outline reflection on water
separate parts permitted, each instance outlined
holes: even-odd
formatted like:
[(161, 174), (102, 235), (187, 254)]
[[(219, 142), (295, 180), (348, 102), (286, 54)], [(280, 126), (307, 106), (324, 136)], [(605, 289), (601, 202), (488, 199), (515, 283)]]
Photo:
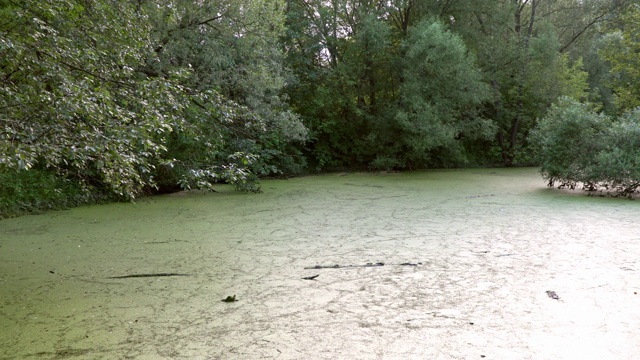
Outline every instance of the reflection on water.
[[(637, 201), (586, 197), (581, 191), (569, 192), (546, 188), (535, 169), (473, 169), (390, 174), (338, 174), (263, 182), (264, 195), (237, 194), (225, 187), (213, 194), (187, 193), (144, 199), (135, 204), (113, 204), (0, 221), (0, 359), (236, 359), (240, 358), (319, 359), (464, 359), (485, 357), (496, 359), (630, 359), (640, 352), (640, 335), (635, 331), (640, 320), (640, 260), (640, 232), (636, 231), (640, 206)], [(137, 274), (183, 274), (188, 276), (125, 277)], [(237, 302), (220, 301), (235, 294)]]

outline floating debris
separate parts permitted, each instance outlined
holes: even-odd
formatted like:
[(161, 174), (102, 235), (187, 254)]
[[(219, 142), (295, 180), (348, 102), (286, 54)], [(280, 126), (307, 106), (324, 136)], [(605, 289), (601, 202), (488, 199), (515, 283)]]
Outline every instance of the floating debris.
[(109, 279), (116, 279), (135, 278), (139, 278), (158, 277), (162, 277), (183, 276), (191, 276), (190, 274), (170, 273), (150, 273), (148, 274), (132, 274), (128, 275), (116, 276), (109, 277)]
[(239, 301), (236, 299), (236, 295), (232, 295), (234, 296), (228, 296), (224, 299), (220, 300), (223, 302), (227, 302), (227, 303)]
[(407, 262), (396, 264), (386, 264), (383, 262), (371, 263), (370, 261), (369, 263), (358, 265), (351, 264), (349, 265), (341, 265), (337, 264), (333, 265), (317, 265), (310, 267), (306, 267), (303, 269), (327, 269), (350, 268), (356, 268), (377, 267), (381, 267), (386, 265), (403, 266), (415, 266), (422, 265), (422, 262), (413, 263)]
[(555, 291), (551, 291), (550, 290), (546, 291), (546, 294), (551, 298), (555, 300), (559, 300), (560, 299), (556, 292)]

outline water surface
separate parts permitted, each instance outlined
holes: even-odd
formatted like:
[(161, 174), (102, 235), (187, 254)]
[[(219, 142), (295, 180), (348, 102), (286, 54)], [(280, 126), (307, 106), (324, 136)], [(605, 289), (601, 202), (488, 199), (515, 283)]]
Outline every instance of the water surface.
[[(640, 276), (640, 234), (638, 226), (640, 202), (598, 197), (547, 188), (535, 169), (478, 169), (474, 170), (445, 170), (390, 174), (336, 174), (263, 182), (263, 195), (238, 194), (223, 186), (217, 194), (183, 193), (144, 199), (137, 203), (102, 205), (0, 221), (0, 359), (476, 359), (631, 359), (640, 354)], [(112, 279), (117, 276), (161, 273), (190, 275)], [(238, 302), (227, 303), (220, 300), (235, 294)], [(553, 291), (559, 299), (550, 298), (546, 291)]]

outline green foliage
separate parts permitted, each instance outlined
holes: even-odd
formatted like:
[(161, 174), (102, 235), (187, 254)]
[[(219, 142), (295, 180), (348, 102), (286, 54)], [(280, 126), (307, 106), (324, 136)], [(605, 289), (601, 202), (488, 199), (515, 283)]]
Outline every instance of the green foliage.
[[(421, 166), (449, 161), (463, 163), (464, 158), (460, 139), (471, 140), (492, 138), (494, 134), (493, 123), (478, 116), (477, 111), (482, 102), (488, 99), (488, 87), (482, 81), (480, 72), (476, 68), (473, 57), (469, 55), (461, 38), (446, 29), (440, 21), (425, 20), (410, 28), (404, 47), (404, 63), (403, 82), (399, 90), (399, 105), (394, 119), (400, 132), (398, 139), (387, 139), (396, 142), (398, 156), (403, 156), (403, 160)], [(443, 158), (432, 160), (433, 150), (439, 148), (445, 150), (437, 155)]]
[(114, 199), (108, 195), (95, 192), (90, 194), (75, 182), (62, 179), (54, 173), (45, 169), (16, 170), (14, 169), (0, 168), (0, 219), (31, 213), (36, 213), (53, 210), (63, 209), (84, 204), (98, 203)]
[(533, 163), (526, 137), (536, 122), (560, 96), (570, 96), (580, 100), (601, 101), (607, 108), (608, 96), (602, 80), (584, 71), (604, 68), (587, 52), (601, 23), (615, 19), (624, 2), (570, 1), (475, 1), (467, 0), (439, 2), (420, 0), (397, 0), (381, 2), (346, 0), (312, 0), (303, 2), (290, 0), (287, 4), (287, 32), (284, 38), (288, 64), (292, 67), (297, 81), (288, 84), (287, 89), (293, 108), (301, 115), (311, 132), (310, 154), (317, 168), (340, 166), (396, 167), (453, 166), (475, 162), (501, 163), (507, 166)]
[(584, 69), (588, 74), (589, 95), (588, 100), (590, 103), (594, 104), (596, 109), (611, 115), (617, 113), (613, 91), (610, 87), (612, 74), (610, 70), (611, 66), (600, 54), (602, 49), (608, 42), (608, 35), (604, 34), (591, 42), (583, 57), (584, 63)]
[[(603, 23), (615, 20), (626, 1), (605, 2), (599, 1), (574, 1), (570, 0), (544, 1), (515, 0), (511, 1), (468, 1), (462, 0), (447, 8), (446, 15), (454, 19), (451, 29), (462, 36), (469, 48), (476, 54), (485, 81), (492, 85), (493, 99), (485, 103), (484, 116), (493, 119), (497, 125), (497, 136), (492, 143), (481, 141), (473, 144), (474, 153), (483, 152), (488, 157), (496, 153), (504, 165), (528, 165), (531, 158), (527, 140), (529, 131), (534, 128), (538, 119), (544, 116), (551, 105), (562, 95), (583, 99), (585, 71), (589, 71), (587, 80), (590, 87), (587, 91), (589, 101), (602, 103), (608, 109), (609, 95), (603, 84), (608, 71), (594, 54), (594, 40), (598, 39)], [(579, 64), (582, 57), (584, 68)]]
[(401, 2), (390, 2), (386, 5), (337, 1), (289, 2), (289, 31), (285, 39), (289, 49), (288, 60), (297, 76), (298, 82), (290, 84), (287, 89), (295, 109), (303, 116), (311, 131), (313, 161), (318, 169), (345, 166), (379, 169), (459, 165), (466, 161), (465, 142), (491, 138), (495, 132), (492, 122), (481, 118), (477, 111), (481, 103), (488, 99), (488, 88), (483, 82), (474, 60), (461, 39), (437, 19), (420, 21), (419, 17), (407, 23), (397, 16), (413, 18), (416, 9), (428, 10), (422, 4), (414, 9)]
[[(193, 109), (185, 114), (185, 121), (190, 127), (171, 139), (169, 149), (172, 158), (177, 160), (175, 168), (179, 174), (163, 173), (163, 182), (174, 181), (170, 175), (180, 177), (185, 174), (206, 173), (214, 168), (223, 169), (235, 168), (239, 165), (244, 169), (237, 175), (243, 178), (243, 171), (262, 176), (300, 172), (302, 161), (295, 147), (306, 141), (307, 131), (296, 114), (289, 109), (281, 93), (287, 74), (278, 40), (283, 30), (283, 1), (260, 2), (248, 1), (211, 1), (197, 4), (191, 1), (177, 0), (164, 0), (159, 2), (147, 2), (146, 7), (151, 20), (158, 62), (148, 62), (146, 72), (154, 74), (165, 74), (179, 67), (191, 69), (191, 76), (182, 83), (193, 90), (215, 93), (195, 103), (210, 114), (203, 119), (200, 111)], [(237, 164), (234, 160), (239, 152), (253, 158), (247, 165)], [(206, 180), (202, 178), (189, 186), (196, 186)]]
[(260, 193), (261, 189), (257, 184), (257, 179), (256, 175), (248, 170), (249, 167), (256, 157), (242, 153), (236, 153), (229, 156), (227, 164), (219, 166), (213, 166), (206, 168), (190, 169), (184, 173), (179, 181), (180, 186), (184, 189), (190, 189), (193, 187), (200, 189), (204, 189), (213, 190), (213, 184), (219, 180), (231, 184), (237, 191)]
[(164, 138), (180, 120), (180, 114), (185, 102), (179, 97), (181, 91), (173, 78), (154, 78), (142, 77), (135, 70), (143, 62), (148, 50), (148, 28), (138, 23), (135, 8), (125, 5), (99, 1), (80, 3), (73, 1), (25, 1), (11, 10), (11, 15), (20, 20), (11, 28), (3, 27), (4, 35), (0, 44), (1, 64), (0, 108), (5, 109), (0, 116), (3, 127), (0, 139), (0, 163), (10, 168), (27, 170), (36, 165), (53, 169), (62, 177), (77, 180), (88, 186), (102, 186), (123, 198), (132, 198), (148, 183), (153, 183), (149, 175), (152, 169), (151, 160), (158, 158), (165, 149)]
[[(527, 139), (535, 139), (538, 148), (550, 151), (540, 159), (551, 181), (583, 182), (591, 176), (616, 187), (636, 176), (629, 168), (634, 164), (635, 115), (630, 114), (604, 127), (608, 120), (563, 99), (530, 138), (529, 133), (561, 95), (598, 103), (590, 106), (612, 113), (614, 96), (621, 111), (635, 108), (640, 98), (637, 25), (640, 12), (635, 2), (621, 1), (447, 1), (276, 0), (270, 1), (236, 0), (128, 0), (0, 0), (0, 163), (4, 177), (15, 177), (14, 181), (39, 181), (41, 175), (56, 176), (55, 181), (40, 179), (52, 189), (70, 187), (88, 194), (112, 194), (120, 199), (133, 199), (142, 194), (186, 188), (211, 189), (218, 182), (231, 183), (240, 191), (259, 191), (258, 177), (302, 173), (309, 163), (318, 170), (343, 167), (377, 170), (490, 163), (530, 164), (533, 160)], [(593, 147), (590, 130), (611, 144), (612, 149)], [(620, 170), (621, 178), (606, 177), (604, 165)], [(576, 157), (570, 146), (588, 149), (589, 157)], [(561, 128), (565, 135), (551, 139)]]
[(372, 8), (365, 4), (352, 12), (345, 12), (340, 1), (331, 2), (313, 1), (307, 2), (289, 1), (288, 6), (288, 31), (284, 39), (288, 52), (287, 60), (296, 76), (296, 80), (288, 84), (287, 91), (293, 107), (302, 117), (310, 129), (312, 163), (317, 169), (337, 167), (365, 167), (376, 155), (372, 148), (371, 133), (377, 121), (388, 105), (388, 99), (394, 91), (393, 77), (397, 72), (390, 66), (391, 42), (391, 32), (388, 24), (376, 17)]
[(45, 169), (65, 181), (71, 181), (89, 193), (112, 193), (122, 199), (131, 199), (160, 187), (210, 188), (216, 182), (227, 182), (244, 191), (259, 191), (258, 176), (298, 170), (302, 162), (294, 146), (305, 141), (307, 129), (289, 109), (280, 93), (286, 74), (277, 40), (282, 29), (282, 2), (224, 1), (202, 4), (179, 0), (161, 2), (98, 0), (26, 1), (3, 3), (0, 20), (0, 165), (9, 170)]
[(617, 26), (610, 26), (610, 31), (605, 38), (605, 45), (600, 50), (599, 54), (610, 64), (612, 76), (609, 79), (610, 85), (614, 92), (615, 100), (619, 113), (633, 109), (640, 106), (640, 58), (637, 56), (640, 51), (640, 32), (638, 25), (640, 18), (640, 4), (633, 4), (625, 13), (621, 18)]
[(535, 146), (543, 177), (548, 180), (550, 187), (560, 182), (560, 187), (574, 188), (582, 184), (588, 191), (603, 188), (611, 190), (618, 195), (631, 196), (640, 185), (640, 112), (633, 111), (616, 120), (594, 112), (588, 106), (567, 98), (563, 98), (553, 106), (546, 117), (542, 119), (530, 136), (530, 140)]
[(546, 117), (540, 120), (536, 128), (529, 138), (537, 150), (537, 156), (541, 166), (541, 171), (544, 177), (549, 180), (549, 184), (553, 185), (556, 181), (573, 185), (579, 182), (586, 182), (590, 180), (589, 167), (593, 158), (598, 151), (602, 137), (610, 123), (610, 118), (592, 112), (587, 105), (579, 103), (569, 98), (562, 98), (558, 104), (553, 105)]
[(565, 96), (575, 99), (582, 102), (587, 101), (589, 97), (588, 73), (583, 70), (583, 59), (579, 58), (570, 65), (569, 64), (568, 55), (563, 55), (561, 58), (562, 65), (560, 78), (561, 80), (561, 93)]
[[(559, 96), (563, 95), (562, 91), (569, 88), (563, 81), (571, 79), (572, 75), (565, 68), (562, 55), (558, 51), (560, 44), (553, 28), (546, 23), (539, 20), (538, 31), (529, 33), (524, 31), (507, 40), (511, 43), (506, 49), (513, 52), (506, 54), (507, 67), (496, 71), (495, 80), (499, 110), (496, 114), (496, 120), (498, 124), (498, 140), (504, 165), (528, 164), (527, 160), (529, 151), (527, 141), (527, 135), (539, 117), (543, 116), (549, 107)], [(490, 46), (495, 49), (495, 44)], [(504, 51), (497, 49), (499, 53)], [(524, 16), (526, 12), (519, 15)]]
[(640, 110), (636, 109), (623, 114), (617, 121), (616, 120), (608, 130), (605, 138), (600, 140), (602, 148), (595, 157), (592, 172), (593, 179), (598, 179), (599, 184), (608, 188), (616, 191), (621, 195), (626, 195), (631, 196), (640, 186)]
[(370, 170), (381, 171), (390, 171), (396, 168), (400, 168), (403, 164), (396, 158), (383, 155), (379, 155), (370, 163), (369, 168)]

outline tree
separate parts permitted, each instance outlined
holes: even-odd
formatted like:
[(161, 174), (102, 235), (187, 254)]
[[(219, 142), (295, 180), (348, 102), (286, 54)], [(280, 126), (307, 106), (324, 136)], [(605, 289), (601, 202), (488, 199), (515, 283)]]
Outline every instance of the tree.
[(446, 29), (442, 22), (435, 20), (424, 20), (408, 29), (408, 36), (404, 43), (403, 81), (399, 89), (397, 110), (394, 119), (397, 138), (386, 138), (385, 143), (396, 152), (392, 156), (396, 157), (401, 165), (413, 164), (423, 166), (432, 163), (443, 165), (464, 163), (465, 159), (460, 139), (471, 140), (479, 138), (491, 138), (494, 134), (493, 124), (489, 121), (478, 117), (478, 107), (488, 98), (488, 87), (482, 82), (481, 75), (475, 66), (475, 59), (469, 55), (461, 38)]
[[(200, 3), (183, 0), (165, 0), (159, 4), (155, 1), (149, 1), (144, 4), (153, 25), (154, 48), (158, 61), (147, 63), (146, 72), (156, 76), (180, 68), (190, 68), (192, 75), (184, 85), (196, 92), (216, 92), (230, 111), (216, 111), (218, 115), (224, 113), (237, 115), (233, 121), (223, 116), (217, 116), (201, 119), (199, 111), (190, 112), (185, 120), (194, 128), (186, 133), (176, 134), (171, 138), (170, 153), (177, 161), (178, 174), (203, 174), (211, 170), (211, 166), (240, 156), (246, 162), (249, 158), (241, 154), (252, 154), (249, 168), (255, 175), (266, 175), (299, 172), (304, 163), (296, 147), (306, 140), (306, 129), (297, 116), (289, 108), (281, 90), (289, 76), (278, 40), (284, 29), (283, 1), (261, 2), (242, 0), (223, 0)], [(191, 140), (192, 136), (205, 139), (216, 149), (203, 150), (203, 143)], [(171, 172), (165, 181), (174, 184), (177, 174)], [(200, 108), (206, 108), (207, 101), (193, 103)], [(214, 108), (221, 105), (214, 101)]]
[(597, 27), (623, 9), (623, 1), (612, 2), (561, 0), (544, 1), (540, 0), (511, 0), (507, 1), (484, 1), (471, 3), (457, 2), (447, 10), (447, 16), (453, 19), (452, 29), (461, 34), (469, 46), (476, 54), (485, 79), (493, 88), (493, 101), (486, 103), (485, 116), (493, 119), (499, 124), (495, 143), (502, 163), (508, 166), (520, 163), (530, 163), (531, 159), (527, 147), (527, 133), (545, 113), (551, 104), (562, 95), (576, 95), (574, 89), (586, 87), (586, 83), (576, 85), (575, 80), (584, 80), (584, 69), (577, 66), (581, 57), (587, 57), (591, 41), (597, 34)]
[[(453, 165), (460, 164), (465, 158), (464, 154), (448, 155), (445, 149), (462, 149), (455, 144), (471, 139), (483, 138), (491, 129), (487, 122), (479, 121), (475, 109), (486, 94), (485, 87), (481, 86), (472, 56), (468, 56), (461, 40), (450, 32), (444, 24), (426, 20), (432, 10), (427, 1), (410, 1), (400, 0), (387, 2), (371, 1), (334, 0), (332, 1), (288, 1), (288, 33), (285, 39), (288, 52), (288, 61), (299, 81), (287, 87), (295, 109), (300, 112), (312, 131), (312, 154), (319, 168), (330, 166), (367, 166), (372, 169), (403, 168), (415, 166)], [(446, 91), (428, 85), (433, 79), (427, 77), (426, 71), (436, 76), (434, 82), (443, 86)], [(426, 106), (435, 106), (439, 113), (429, 111)], [(412, 45), (412, 40), (421, 41), (420, 45)], [(412, 34), (425, 33), (422, 39), (417, 35)]]
[(633, 109), (640, 106), (640, 58), (637, 56), (640, 51), (640, 31), (638, 25), (640, 22), (640, 5), (634, 4), (622, 15), (619, 22), (612, 23), (608, 29), (609, 31), (605, 38), (605, 46), (601, 49), (600, 54), (611, 66), (611, 76), (609, 79), (609, 84), (613, 91), (615, 100), (619, 113)]
[[(215, 181), (227, 181), (244, 190), (257, 190), (255, 174), (275, 172), (274, 160), (290, 142), (304, 140), (305, 129), (280, 98), (279, 90), (283, 85), (284, 73), (274, 41), (264, 34), (269, 28), (276, 39), (282, 28), (280, 3), (258, 4), (238, 1), (220, 2), (217, 7), (179, 0), (162, 4), (140, 1), (89, 0), (35, 1), (4, 1), (0, 21), (0, 106), (1, 110), (0, 165), (5, 169), (29, 169), (35, 166), (53, 170), (60, 176), (79, 182), (96, 191), (110, 191), (124, 198), (133, 198), (145, 190), (156, 186), (158, 177), (189, 187), (210, 187)], [(226, 57), (211, 60), (205, 55), (226, 48)], [(245, 59), (249, 61), (242, 66), (233, 64)], [(230, 24), (231, 30), (219, 35)], [(260, 163), (258, 155), (268, 158)]]
[(105, 186), (122, 197), (133, 197), (147, 184), (151, 182), (152, 159), (157, 159), (165, 149), (163, 141), (171, 129), (171, 124), (179, 121), (179, 114), (184, 105), (176, 96), (180, 91), (174, 80), (182, 75), (176, 73), (167, 78), (140, 78), (136, 71), (147, 55), (150, 29), (144, 22), (140, 23), (134, 6), (106, 1), (26, 1), (7, 2), (3, 8), (0, 47), (0, 105), (1, 111), (0, 164), (5, 167), (27, 170), (34, 166), (54, 169), (59, 175), (80, 180), (87, 186)]

